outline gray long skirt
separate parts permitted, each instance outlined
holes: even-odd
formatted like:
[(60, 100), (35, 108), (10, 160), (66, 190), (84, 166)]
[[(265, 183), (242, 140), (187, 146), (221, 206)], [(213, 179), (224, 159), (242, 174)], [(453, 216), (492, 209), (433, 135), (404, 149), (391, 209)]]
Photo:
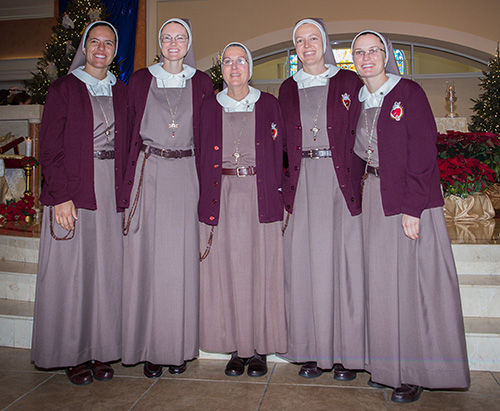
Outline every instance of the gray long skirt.
[[(122, 363), (133, 364), (144, 361), (167, 365), (180, 365), (183, 361), (195, 358), (199, 352), (198, 322), (199, 314), (199, 231), (197, 211), (198, 197), (198, 183), (194, 156), (178, 159), (166, 159), (151, 155), (147, 161), (137, 210), (132, 220), (129, 233), (124, 240), (123, 331), (123, 348)], [(137, 161), (137, 168), (131, 198), (131, 205), (137, 191), (144, 155), (141, 151)], [(126, 212), (127, 219), (130, 213), (129, 208)]]
[[(220, 220), (214, 231), (213, 243), (209, 256), (201, 262), (200, 345), (204, 351), (227, 353), (237, 351), (240, 357), (251, 357), (256, 350), (259, 354), (280, 353), (286, 352), (287, 338), (285, 315), (283, 266), (283, 243), (281, 231), (281, 221), (263, 224), (259, 223), (258, 214), (256, 177), (240, 178), (222, 175)], [(211, 227), (200, 222), (200, 244), (204, 252), (210, 233)]]
[(285, 232), (285, 271), (287, 315), (289, 338), (289, 350), (284, 357), (295, 362), (317, 361), (319, 368), (331, 369), (334, 363), (341, 363), (348, 369), (362, 369), (364, 365), (364, 300), (361, 225), (361, 216), (352, 217), (348, 210), (334, 171), (331, 158), (323, 159), (303, 159), (294, 205), (294, 213), (290, 217), (288, 226)]
[[(66, 241), (57, 241), (52, 238), (50, 232), (49, 207), (44, 207), (37, 278), (31, 358), (36, 365), (43, 368), (55, 368), (73, 366), (92, 360), (107, 362), (120, 359), (121, 355), (122, 253), (121, 213), (116, 212), (114, 184), (114, 160), (94, 160), (95, 174), (95, 191), (97, 202), (97, 211), (78, 209), (78, 217), (74, 238)], [(54, 217), (53, 226), (55, 233), (58, 237), (63, 237), (67, 232), (56, 223)]]
[(363, 202), (363, 232), (365, 253), (367, 328), (367, 357), (365, 369), (371, 373), (372, 381), (393, 387), (410, 384), (431, 388), (466, 388), (470, 383), (463, 321), (457, 275), (443, 213), (442, 207), (424, 210), (421, 216), (419, 240), (411, 240), (405, 236), (401, 224), (402, 214), (386, 217), (383, 213), (380, 191), (380, 179), (370, 174), (364, 185)]

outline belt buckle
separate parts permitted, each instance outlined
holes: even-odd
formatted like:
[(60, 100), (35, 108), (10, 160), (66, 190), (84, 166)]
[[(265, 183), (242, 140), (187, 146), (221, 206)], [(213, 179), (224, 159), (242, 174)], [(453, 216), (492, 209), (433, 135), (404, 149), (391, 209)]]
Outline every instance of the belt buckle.
[(238, 166), (240, 167), (236, 167), (236, 176), (239, 177), (245, 177), (249, 175), (247, 174), (242, 174), (241, 175), (240, 170), (244, 170), (248, 167), (242, 166)]
[(315, 149), (310, 149), (309, 152), (309, 158), (314, 159), (320, 159), (320, 157), (318, 155), (314, 156), (313, 154), (316, 150), (316, 154), (320, 154), (319, 153), (319, 150)]
[(168, 157), (164, 154), (167, 153), (170, 151), (170, 150), (162, 148), (161, 151), (160, 157), (164, 158)]
[(374, 172), (374, 175), (377, 177), (381, 177), (379, 176), (379, 172), (378, 168), (373, 168)]

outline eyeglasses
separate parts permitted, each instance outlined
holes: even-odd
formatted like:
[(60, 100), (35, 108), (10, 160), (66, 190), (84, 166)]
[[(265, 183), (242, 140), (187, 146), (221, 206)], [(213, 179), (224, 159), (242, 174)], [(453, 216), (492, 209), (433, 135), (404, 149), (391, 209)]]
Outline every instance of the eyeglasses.
[(225, 66), (231, 66), (235, 63), (237, 64), (235, 65), (242, 66), (248, 64), (248, 62), (245, 58), (241, 57), (233, 61), (232, 59), (228, 58), (227, 58), (222, 61), (222, 65)]
[(359, 58), (363, 57), (368, 53), (370, 56), (375, 57), (380, 52), (385, 52), (386, 51), (380, 48), (372, 48), (366, 51), (364, 50), (355, 50), (353, 54), (354, 54), (354, 57)]
[(162, 43), (170, 43), (174, 41), (177, 43), (181, 44), (186, 42), (189, 38), (188, 36), (180, 35), (173, 37), (169, 35), (163, 35), (165, 36), (161, 36), (160, 39)]

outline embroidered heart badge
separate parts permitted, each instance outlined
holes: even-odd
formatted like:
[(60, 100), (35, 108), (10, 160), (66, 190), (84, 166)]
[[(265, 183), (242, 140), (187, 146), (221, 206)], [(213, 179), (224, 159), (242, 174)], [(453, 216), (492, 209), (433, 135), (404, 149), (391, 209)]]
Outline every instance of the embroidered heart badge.
[(392, 118), (397, 121), (400, 121), (404, 113), (403, 107), (401, 103), (402, 102), (395, 102), (391, 110), (390, 114), (391, 118)]
[(341, 96), (342, 98), (342, 102), (345, 108), (349, 111), (349, 110), (351, 103), (350, 95), (346, 93), (345, 93)]
[(274, 141), (276, 139), (278, 135), (278, 131), (277, 126), (275, 123), (272, 123), (271, 125), (272, 137)]

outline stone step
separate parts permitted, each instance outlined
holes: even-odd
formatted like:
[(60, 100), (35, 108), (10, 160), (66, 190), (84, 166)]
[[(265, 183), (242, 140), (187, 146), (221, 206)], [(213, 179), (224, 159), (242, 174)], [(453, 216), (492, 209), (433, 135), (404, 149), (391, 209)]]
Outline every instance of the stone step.
[[(500, 372), (500, 318), (489, 318), (465, 317), (464, 319), (466, 334), (466, 338), (469, 361), (470, 370), (484, 370)], [(33, 310), (34, 304), (30, 302), (16, 301), (0, 299), (0, 346), (4, 346), (20, 348), (31, 348), (31, 343), (33, 320)], [(213, 358), (224, 359), (229, 357), (223, 354), (207, 353), (200, 350), (200, 358)], [(274, 356), (270, 356), (269, 360), (273, 362), (284, 360)]]
[(35, 294), (37, 267), (37, 263), (24, 263), (13, 261), (0, 261), (0, 298), (5, 299), (21, 301), (34, 301)]
[(500, 317), (500, 275), (481, 275), (459, 274), (458, 277), (460, 288), (460, 292), (462, 304), (462, 312), (465, 317), (474, 317), (493, 318)]
[(0, 235), (0, 261), (6, 260), (11, 261), (34, 263), (38, 263), (39, 238), (21, 237), (2, 235)]
[(465, 317), (464, 319), (469, 366), (471, 370), (493, 371), (500, 372), (500, 318)]
[(452, 248), (457, 271), (460, 274), (483, 275), (496, 275), (500, 276), (500, 245), (496, 244), (452, 244)]

